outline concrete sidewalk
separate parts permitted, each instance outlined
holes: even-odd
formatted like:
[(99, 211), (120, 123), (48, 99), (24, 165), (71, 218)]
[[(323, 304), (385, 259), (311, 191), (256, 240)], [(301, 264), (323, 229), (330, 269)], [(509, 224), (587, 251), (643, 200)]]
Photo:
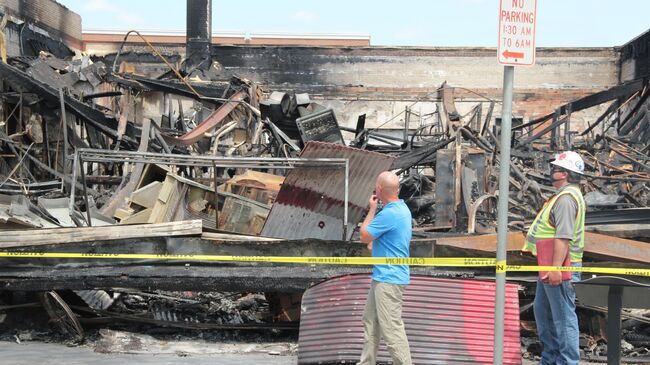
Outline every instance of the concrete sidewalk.
[(121, 354), (106, 354), (94, 352), (92, 348), (84, 346), (69, 347), (62, 344), (35, 342), (24, 342), (20, 343), (0, 341), (0, 365), (32, 365), (36, 364), (49, 365), (122, 365), (131, 364), (154, 365), (179, 365), (183, 364), (200, 365), (236, 365), (257, 364), (280, 365), (297, 365), (297, 356), (285, 356), (262, 354), (224, 354), (198, 355), (148, 354), (139, 355)]

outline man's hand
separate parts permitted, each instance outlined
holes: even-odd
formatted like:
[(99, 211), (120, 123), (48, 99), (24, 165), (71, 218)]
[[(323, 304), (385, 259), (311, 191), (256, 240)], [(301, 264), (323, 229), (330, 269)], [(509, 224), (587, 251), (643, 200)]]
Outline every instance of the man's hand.
[(372, 251), (373, 243), (371, 240), (371, 242), (367, 244), (367, 248), (371, 253)]
[(546, 283), (550, 285), (556, 286), (561, 284), (562, 282), (562, 273), (559, 271), (551, 271), (547, 273), (547, 276)]
[(375, 212), (378, 203), (378, 199), (377, 195), (373, 194), (370, 198), (368, 203), (369, 207), (369, 209), (371, 212)]

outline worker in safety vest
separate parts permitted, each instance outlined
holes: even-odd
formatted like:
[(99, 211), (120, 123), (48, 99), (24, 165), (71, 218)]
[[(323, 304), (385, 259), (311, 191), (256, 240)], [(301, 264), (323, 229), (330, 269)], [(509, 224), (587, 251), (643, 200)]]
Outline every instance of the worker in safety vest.
[[(543, 206), (530, 227), (523, 250), (537, 255), (536, 242), (543, 240), (552, 240), (550, 247), (552, 251), (552, 266), (564, 266), (568, 254), (572, 266), (582, 266), (582, 260), (584, 244), (584, 228), (586, 205), (578, 184), (584, 171), (584, 162), (576, 152), (568, 151), (560, 154), (551, 163), (551, 174), (552, 185), (558, 191)], [(573, 282), (580, 280), (580, 273), (574, 272), (570, 280), (564, 280), (560, 271), (551, 271), (539, 276), (537, 283), (534, 310), (538, 335), (543, 347), (540, 364), (579, 364), (579, 337), (578, 320), (575, 310), (575, 294)]]

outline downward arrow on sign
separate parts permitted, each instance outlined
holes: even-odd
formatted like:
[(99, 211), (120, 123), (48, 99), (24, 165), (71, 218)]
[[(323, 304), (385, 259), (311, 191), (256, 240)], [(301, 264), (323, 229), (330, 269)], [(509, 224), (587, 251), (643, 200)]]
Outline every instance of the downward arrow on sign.
[(502, 53), (502, 54), (506, 59), (509, 58), (522, 58), (524, 57), (524, 53), (522, 52), (511, 52), (507, 50)]

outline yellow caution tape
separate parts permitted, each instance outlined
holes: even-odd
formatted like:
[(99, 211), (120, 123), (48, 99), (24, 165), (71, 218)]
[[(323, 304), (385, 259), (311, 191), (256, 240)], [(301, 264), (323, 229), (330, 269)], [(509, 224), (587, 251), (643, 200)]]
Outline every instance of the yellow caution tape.
[(506, 260), (504, 260), (496, 262), (496, 272), (499, 273), (505, 273), (507, 270)]
[(136, 259), (190, 261), (210, 261), (243, 262), (289, 263), (310, 264), (355, 265), (398, 265), (421, 266), (455, 266), (468, 267), (495, 266), (495, 260), (490, 258), (425, 258), (355, 257), (294, 257), (272, 256), (236, 256), (214, 255), (170, 254), (131, 254), (109, 253), (84, 253), (18, 252), (0, 252), (0, 257), (25, 258), (63, 258), (102, 259)]
[(244, 262), (286, 263), (307, 264), (350, 265), (397, 265), (420, 266), (465, 267), (495, 267), (497, 272), (524, 272), (547, 271), (565, 271), (636, 276), (650, 276), (650, 269), (620, 268), (592, 267), (531, 266), (507, 265), (505, 260), (497, 262), (494, 258), (469, 258), (463, 257), (441, 258), (422, 258), (360, 257), (306, 257), (272, 256), (239, 256), (217, 255), (167, 254), (132, 254), (110, 253), (73, 253), (51, 252), (6, 252), (0, 252), (0, 258), (53, 258), (76, 259), (115, 259), (148, 260), (199, 261)]
[(619, 275), (640, 276), (650, 277), (650, 269), (620, 268), (592, 267), (571, 267), (549, 266), (530, 266), (508, 265), (506, 271), (513, 272), (549, 271), (564, 271), (588, 273), (609, 274)]

